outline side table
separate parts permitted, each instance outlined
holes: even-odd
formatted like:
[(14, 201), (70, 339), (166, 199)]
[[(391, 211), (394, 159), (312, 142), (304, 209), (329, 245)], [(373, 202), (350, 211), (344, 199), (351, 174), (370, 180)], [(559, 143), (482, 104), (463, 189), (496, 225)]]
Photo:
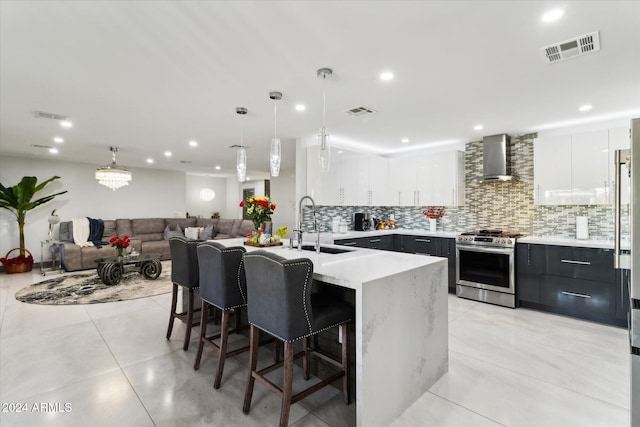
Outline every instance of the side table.
[[(62, 273), (63, 271), (61, 263), (61, 252), (63, 248), (63, 242), (59, 241), (49, 240), (41, 241), (40, 266), (40, 272), (45, 277), (47, 272), (51, 272)], [(45, 263), (49, 263), (49, 261), (45, 261), (45, 253), (49, 254), (51, 258), (49, 267), (45, 266)]]

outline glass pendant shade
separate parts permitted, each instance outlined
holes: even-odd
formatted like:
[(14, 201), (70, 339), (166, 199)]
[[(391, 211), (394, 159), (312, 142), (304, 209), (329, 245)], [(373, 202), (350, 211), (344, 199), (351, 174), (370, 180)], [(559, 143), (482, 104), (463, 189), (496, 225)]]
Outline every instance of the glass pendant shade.
[(271, 176), (275, 177), (279, 176), (280, 167), (281, 163), (281, 143), (279, 138), (272, 138), (270, 148), (270, 168)]
[(319, 155), (319, 160), (322, 170), (330, 170), (330, 139), (327, 127), (321, 127), (318, 135)]
[(238, 181), (243, 183), (246, 179), (247, 159), (246, 150), (243, 148), (239, 148), (237, 152), (237, 173)]

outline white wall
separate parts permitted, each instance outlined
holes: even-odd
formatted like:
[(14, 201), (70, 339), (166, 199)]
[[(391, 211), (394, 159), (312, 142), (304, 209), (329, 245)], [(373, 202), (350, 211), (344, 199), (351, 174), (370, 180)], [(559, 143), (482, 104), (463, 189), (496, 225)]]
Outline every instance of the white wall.
[[(227, 178), (217, 178), (198, 175), (194, 175), (186, 174), (186, 209), (190, 216), (197, 216), (209, 219), (214, 211), (219, 212), (221, 217), (226, 217), (227, 191)], [(212, 189), (215, 193), (215, 198), (210, 201), (203, 201), (200, 196), (200, 191), (205, 188)]]
[[(43, 191), (36, 194), (37, 198), (65, 190), (69, 192), (57, 197), (54, 200), (27, 213), (25, 231), (26, 248), (32, 252), (36, 262), (39, 262), (40, 241), (48, 239), (48, 216), (53, 209), (57, 209), (57, 213), (63, 221), (82, 216), (106, 219), (158, 217), (172, 217), (185, 214), (186, 208), (185, 197), (186, 177), (184, 172), (179, 172), (139, 168), (130, 168), (133, 178), (131, 183), (115, 192), (99, 184), (94, 177), (95, 165), (50, 160), (22, 158), (3, 156), (0, 159), (0, 182), (7, 187), (17, 184), (23, 176), (36, 176), (40, 182), (56, 175), (62, 178), (48, 185)], [(0, 209), (0, 256), (4, 256), (8, 250), (19, 246), (17, 222), (12, 214), (6, 209)]]
[(287, 170), (281, 170), (279, 176), (271, 178), (271, 200), (277, 202), (277, 207), (272, 216), (272, 220), (274, 228), (274, 233), (276, 228), (283, 226), (287, 226), (291, 235), (296, 223), (296, 188), (295, 184), (296, 172), (294, 168)]

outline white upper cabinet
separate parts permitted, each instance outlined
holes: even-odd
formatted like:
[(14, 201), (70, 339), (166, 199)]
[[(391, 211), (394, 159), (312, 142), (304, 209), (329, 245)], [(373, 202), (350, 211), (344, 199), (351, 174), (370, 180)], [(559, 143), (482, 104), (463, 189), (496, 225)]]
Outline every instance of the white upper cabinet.
[(390, 182), (389, 189), (389, 201), (392, 206), (428, 206), (432, 205), (453, 206), (460, 206), (464, 204), (464, 153), (456, 150), (408, 158), (395, 158), (390, 160), (389, 169)]
[(590, 205), (607, 204), (611, 202), (612, 186), (611, 172), (612, 158), (610, 152), (618, 131), (605, 129), (568, 135), (540, 136), (534, 141), (534, 203), (540, 205)]
[(331, 162), (329, 171), (323, 171), (320, 167), (318, 159), (318, 149), (315, 145), (307, 148), (307, 193), (311, 195), (318, 205), (380, 206), (389, 205), (387, 200), (389, 176), (388, 159), (377, 156), (347, 151), (333, 148), (331, 154)]
[(571, 181), (571, 135), (562, 135), (558, 136), (552, 136), (538, 137), (534, 142), (534, 203), (540, 205), (564, 205), (571, 204), (571, 196), (572, 192)]
[(604, 130), (573, 134), (571, 138), (571, 177), (572, 193), (571, 204), (578, 205), (608, 204), (609, 200), (608, 157), (608, 130)]
[(417, 163), (415, 158), (407, 158), (397, 159), (389, 159), (389, 193), (388, 198), (390, 206), (415, 206), (416, 181), (417, 177), (416, 167)]

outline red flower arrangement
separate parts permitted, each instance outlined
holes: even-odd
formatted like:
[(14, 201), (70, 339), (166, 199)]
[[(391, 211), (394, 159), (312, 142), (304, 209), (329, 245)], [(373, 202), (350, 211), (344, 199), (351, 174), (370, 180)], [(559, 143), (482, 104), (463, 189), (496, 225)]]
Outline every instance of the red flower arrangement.
[(252, 196), (254, 197), (249, 197), (245, 200), (241, 201), (239, 205), (241, 207), (246, 207), (247, 215), (254, 224), (255, 230), (261, 227), (262, 223), (271, 221), (271, 216), (276, 208), (277, 204), (276, 202), (271, 202), (268, 197)]
[(422, 212), (425, 217), (429, 219), (433, 219), (440, 218), (444, 216), (445, 216), (445, 211), (444, 207), (436, 207), (432, 206)]
[(130, 240), (129, 236), (125, 235), (121, 238), (118, 236), (114, 236), (109, 239), (109, 243), (110, 243), (112, 247), (116, 247), (119, 256), (123, 256), (123, 250), (129, 246), (130, 244)]

